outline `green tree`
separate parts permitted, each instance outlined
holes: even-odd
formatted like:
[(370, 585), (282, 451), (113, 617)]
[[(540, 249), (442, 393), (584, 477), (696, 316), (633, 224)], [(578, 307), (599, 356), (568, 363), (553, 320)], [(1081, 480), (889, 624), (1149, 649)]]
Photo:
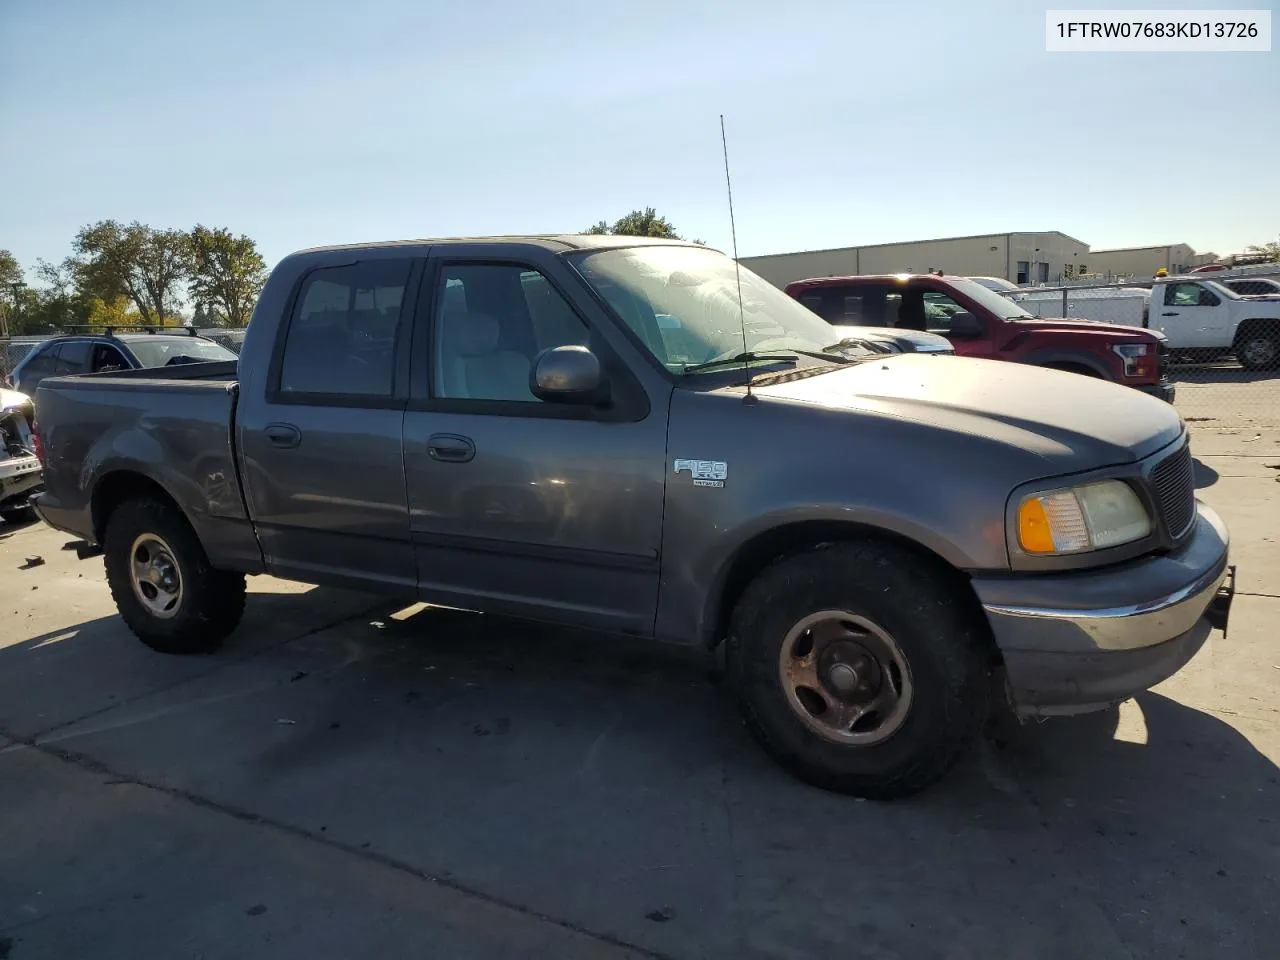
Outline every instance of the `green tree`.
[(266, 265), (253, 240), (245, 235), (235, 236), (225, 228), (208, 228), (198, 224), (190, 233), (190, 274), (188, 287), (191, 298), (203, 307), (206, 315), (213, 314), (212, 322), (223, 321), (230, 327), (243, 327), (247, 325), (258, 296), (266, 282)]
[(0, 249), (0, 303), (4, 312), (0, 315), (0, 335), (18, 332), (13, 329), (20, 320), (18, 307), (21, 296), (21, 288), (17, 286), (23, 283), (23, 272), (15, 257), (8, 250)]
[(99, 331), (109, 327), (117, 328), (139, 325), (140, 316), (132, 303), (126, 296), (118, 296), (110, 300), (94, 297), (90, 298), (87, 304), (87, 314), (83, 323)]
[(73, 241), (73, 254), (69, 261), (80, 295), (97, 298), (109, 303), (119, 296), (127, 296), (134, 304), (144, 324), (162, 324), (177, 320), (178, 284), (190, 274), (190, 250), (187, 234), (178, 230), (158, 230), (135, 221), (125, 226), (110, 219), (82, 227)]
[(39, 258), (34, 273), (37, 282), (29, 292), (23, 307), (22, 320), (22, 332), (28, 334), (45, 333), (89, 323), (90, 298), (81, 295), (76, 286), (75, 277), (69, 259), (58, 265)]
[(12, 284), (23, 282), (23, 272), (16, 259), (9, 250), (0, 249), (0, 282), (7, 291)]
[(617, 220), (611, 225), (602, 220), (584, 231), (589, 234), (602, 234), (683, 239), (678, 233), (674, 225), (664, 217), (658, 215), (653, 207), (648, 207), (643, 210), (636, 209)]
[(1270, 260), (1280, 261), (1280, 239), (1257, 245), (1252, 245), (1247, 248), (1250, 253), (1260, 253), (1268, 256)]

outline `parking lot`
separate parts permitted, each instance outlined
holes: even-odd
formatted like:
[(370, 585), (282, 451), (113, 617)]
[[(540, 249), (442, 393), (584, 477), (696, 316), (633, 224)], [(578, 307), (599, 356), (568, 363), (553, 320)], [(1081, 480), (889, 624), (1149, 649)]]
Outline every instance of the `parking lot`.
[(1280, 582), (1280, 416), (1270, 390), (1256, 405), (1242, 376), (1209, 373), (1180, 383), (1179, 406), (1193, 427), (1200, 492), (1231, 524), (1239, 589), (1228, 638), (1217, 634), (1182, 674), (1114, 711), (1027, 727), (1007, 742), (984, 741), (944, 783), (907, 803), (863, 803), (803, 786), (772, 766), (740, 727), (712, 657), (256, 577), (243, 627), (216, 656), (166, 658), (139, 645), (116, 617), (98, 559), (81, 561), (62, 547), (68, 538), (42, 525), (0, 528), (0, 959), (203, 957), (583, 957), (1140, 958), (1273, 956), (1280, 934)]

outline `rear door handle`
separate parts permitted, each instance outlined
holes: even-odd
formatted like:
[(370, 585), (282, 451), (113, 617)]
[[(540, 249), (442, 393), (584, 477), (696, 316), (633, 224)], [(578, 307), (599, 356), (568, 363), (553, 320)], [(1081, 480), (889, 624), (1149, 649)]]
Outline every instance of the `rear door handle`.
[(466, 437), (449, 434), (434, 434), (427, 440), (427, 452), (431, 459), (443, 462), (468, 462), (474, 458), (476, 451), (473, 441)]
[(1165, 312), (1161, 314), (1166, 317), (1171, 316), (1175, 316), (1179, 315), (1178, 312)]
[(292, 424), (278, 423), (268, 424), (265, 430), (266, 435), (272, 446), (279, 448), (295, 448), (300, 444), (301, 434), (298, 428)]

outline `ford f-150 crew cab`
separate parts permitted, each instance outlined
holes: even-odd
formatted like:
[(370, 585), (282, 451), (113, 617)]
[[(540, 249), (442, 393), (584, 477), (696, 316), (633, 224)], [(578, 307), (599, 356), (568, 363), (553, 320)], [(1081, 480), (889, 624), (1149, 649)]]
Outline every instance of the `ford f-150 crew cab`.
[(1176, 388), (1166, 377), (1164, 335), (1140, 327), (1112, 325), (1080, 320), (1038, 318), (1010, 298), (965, 277), (902, 274), (879, 276), (824, 277), (792, 282), (785, 291), (832, 323), (926, 330), (951, 339), (957, 355), (1012, 361), (1080, 373), (1129, 386), (1171, 402)]
[(940, 777), (975, 733), (995, 694), (1027, 716), (1069, 713), (1114, 704), (1175, 673), (1226, 620), (1231, 598), (1226, 527), (1195, 495), (1187, 433), (1174, 408), (1140, 392), (1068, 373), (948, 356), (862, 350), (809, 310), (720, 253), (694, 244), (623, 237), (570, 236), (409, 242), (317, 249), (290, 255), (274, 269), (258, 303), (238, 361), (43, 380), (37, 405), (47, 490), (35, 502), (43, 519), (101, 551), (120, 616), (144, 643), (164, 652), (209, 651), (234, 630), (245, 604), (245, 575), (259, 573), (582, 627), (710, 647), (724, 640), (729, 675), (749, 727), (774, 757), (811, 783), (875, 798), (905, 795)]

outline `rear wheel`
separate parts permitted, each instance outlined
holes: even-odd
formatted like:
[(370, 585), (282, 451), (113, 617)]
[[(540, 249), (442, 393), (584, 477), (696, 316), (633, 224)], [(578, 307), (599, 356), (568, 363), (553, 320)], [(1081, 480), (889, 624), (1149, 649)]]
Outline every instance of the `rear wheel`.
[(1266, 370), (1280, 367), (1280, 332), (1258, 329), (1248, 333), (1236, 344), (1235, 351), (1238, 360), (1243, 368), (1250, 371)]
[(168, 653), (205, 653), (217, 648), (235, 628), (244, 612), (245, 584), (244, 575), (212, 569), (198, 538), (185, 518), (174, 506), (153, 498), (127, 500), (113, 511), (107, 521), (103, 547), (108, 583), (122, 619), (142, 642), (158, 651)]
[(984, 639), (958, 589), (928, 561), (897, 545), (871, 541), (833, 545), (778, 560), (749, 585), (733, 615), (727, 653), (730, 674), (746, 724), (768, 752), (795, 775), (816, 786), (870, 798), (891, 799), (914, 794), (943, 776), (981, 726), (988, 700)]

